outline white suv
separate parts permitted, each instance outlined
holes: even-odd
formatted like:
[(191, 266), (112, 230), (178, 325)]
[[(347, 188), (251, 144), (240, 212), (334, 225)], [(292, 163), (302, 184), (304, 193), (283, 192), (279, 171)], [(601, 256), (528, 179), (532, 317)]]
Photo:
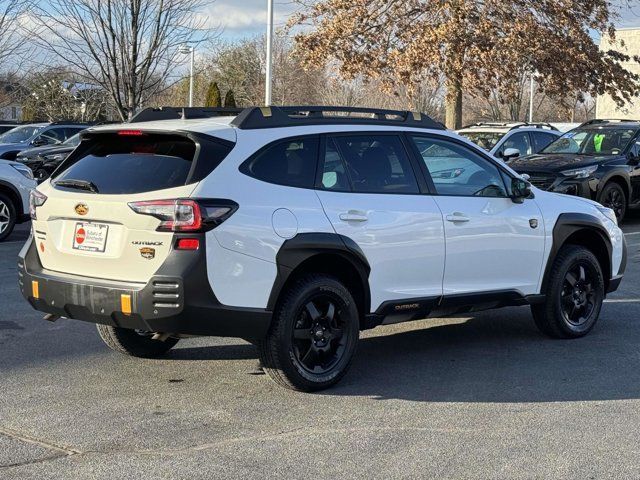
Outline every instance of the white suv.
[(482, 122), (467, 126), (457, 132), (498, 158), (502, 159), (507, 162), (515, 158), (538, 153), (563, 134), (553, 126), (546, 123), (500, 122)]
[(4, 241), (12, 232), (15, 225), (29, 220), (28, 206), (30, 191), (35, 188), (37, 184), (29, 167), (17, 162), (0, 160), (0, 242)]
[(32, 197), (33, 237), (19, 254), (20, 286), (26, 299), (50, 320), (64, 317), (94, 322), (108, 347), (127, 354), (146, 357), (166, 353), (183, 335), (239, 336), (259, 346), (260, 358), (267, 373), (282, 386), (308, 391), (329, 387), (343, 377), (353, 358), (360, 330), (385, 324), (512, 305), (531, 305), (537, 326), (550, 337), (573, 338), (585, 335), (595, 325), (605, 295), (619, 287), (626, 261), (624, 239), (613, 212), (592, 201), (536, 190), (501, 162), (420, 113), (332, 107), (248, 108), (235, 117), (197, 118), (217, 112), (184, 109), (183, 119), (141, 122), (92, 128), (82, 133), (82, 143)]

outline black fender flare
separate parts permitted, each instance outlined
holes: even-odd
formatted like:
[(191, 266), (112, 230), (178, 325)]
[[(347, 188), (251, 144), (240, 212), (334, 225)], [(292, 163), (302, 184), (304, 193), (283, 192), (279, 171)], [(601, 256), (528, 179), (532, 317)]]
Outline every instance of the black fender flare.
[[(545, 293), (549, 274), (554, 263), (556, 256), (569, 237), (575, 233), (584, 230), (589, 230), (595, 232), (603, 241), (607, 250), (609, 266), (609, 271), (603, 271), (605, 282), (608, 282), (612, 277), (612, 268), (611, 261), (613, 248), (607, 230), (599, 219), (592, 215), (584, 213), (562, 213), (558, 218), (553, 230), (553, 242), (548, 256), (541, 288), (541, 293)], [(620, 267), (624, 270), (624, 264)]]
[(369, 276), (371, 268), (362, 249), (350, 238), (339, 234), (318, 232), (319, 233), (301, 233), (285, 241), (281, 246), (276, 256), (277, 274), (267, 305), (267, 310), (273, 311), (283, 288), (292, 274), (302, 263), (315, 256), (322, 254), (331, 254), (336, 255), (347, 261), (354, 267), (363, 286), (365, 314), (369, 313), (370, 309), (371, 299), (369, 284)]

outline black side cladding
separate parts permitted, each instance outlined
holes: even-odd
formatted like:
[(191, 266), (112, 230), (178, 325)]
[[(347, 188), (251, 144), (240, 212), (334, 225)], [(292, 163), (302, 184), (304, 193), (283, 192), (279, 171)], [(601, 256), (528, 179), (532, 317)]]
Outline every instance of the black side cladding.
[(363, 286), (366, 312), (370, 311), (370, 293), (368, 279), (371, 268), (364, 254), (358, 245), (350, 238), (334, 233), (303, 233), (285, 241), (276, 255), (277, 275), (268, 302), (267, 309), (272, 312), (283, 288), (293, 271), (305, 261), (317, 255), (324, 254), (332, 254), (337, 255), (350, 263), (355, 269)]

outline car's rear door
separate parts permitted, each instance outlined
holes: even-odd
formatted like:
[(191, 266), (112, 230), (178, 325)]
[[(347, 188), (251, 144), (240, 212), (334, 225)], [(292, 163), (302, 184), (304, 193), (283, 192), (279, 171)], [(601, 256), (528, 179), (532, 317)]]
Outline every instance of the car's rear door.
[(433, 198), (423, 195), (402, 135), (393, 133), (354, 133), (327, 135), (321, 154), (318, 182), (318, 195), (324, 209), (336, 232), (354, 241), (362, 250), (371, 266), (370, 283), (372, 306), (374, 312), (383, 302), (407, 299), (438, 298), (442, 293), (442, 281), (445, 254), (442, 215)]

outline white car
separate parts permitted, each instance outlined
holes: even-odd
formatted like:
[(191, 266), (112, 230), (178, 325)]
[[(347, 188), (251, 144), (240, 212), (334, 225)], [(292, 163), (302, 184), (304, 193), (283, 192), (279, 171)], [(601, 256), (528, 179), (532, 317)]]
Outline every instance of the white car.
[(515, 158), (538, 153), (563, 134), (558, 129), (550, 124), (544, 123), (502, 122), (482, 122), (467, 126), (457, 132), (498, 158), (502, 159), (507, 162)]
[(258, 345), (264, 370), (280, 385), (304, 391), (324, 389), (342, 378), (352, 361), (360, 331), (378, 325), (514, 305), (530, 305), (538, 328), (552, 337), (573, 338), (587, 334), (596, 324), (605, 294), (618, 289), (626, 264), (626, 244), (613, 212), (592, 201), (537, 190), (500, 161), (420, 113), (334, 107), (275, 107), (247, 109), (235, 117), (200, 118), (217, 112), (184, 109), (183, 119), (141, 122), (92, 128), (83, 133), (80, 145), (32, 195), (33, 237), (19, 254), (20, 286), (24, 297), (50, 320), (65, 317), (96, 323), (106, 345), (119, 352), (142, 357), (163, 355), (184, 335), (238, 336)]
[(29, 215), (29, 192), (38, 185), (37, 184), (29, 167), (17, 162), (0, 160), (0, 242), (4, 241), (12, 232), (16, 224), (23, 223), (30, 220)]

